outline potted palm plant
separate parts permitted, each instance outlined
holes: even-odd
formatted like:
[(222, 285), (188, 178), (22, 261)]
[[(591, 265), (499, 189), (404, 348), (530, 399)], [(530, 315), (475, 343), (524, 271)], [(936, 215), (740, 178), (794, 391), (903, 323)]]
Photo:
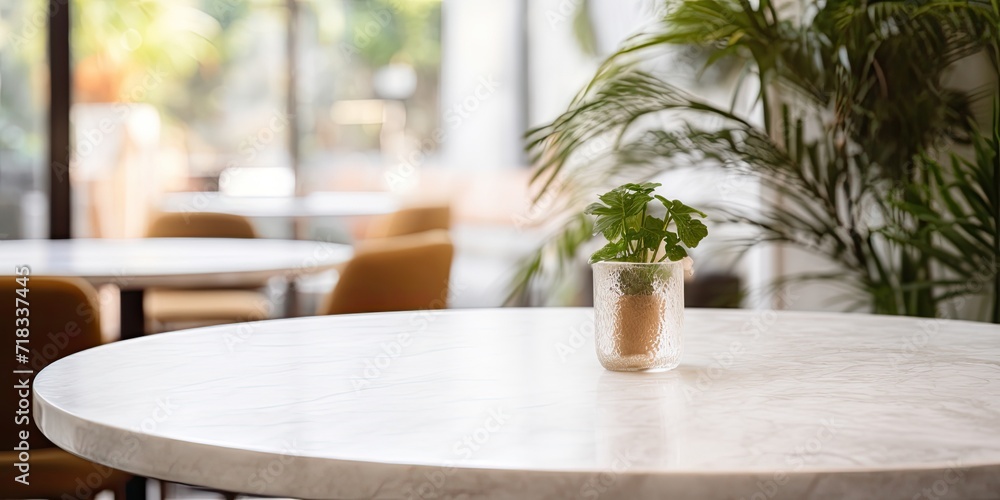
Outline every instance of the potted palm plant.
[[(1000, 322), (997, 219), (1000, 214), (1000, 128), (981, 112), (997, 94), (1000, 1), (858, 0), (779, 2), (772, 0), (667, 0), (661, 23), (634, 37), (606, 61), (561, 117), (528, 133), (539, 199), (564, 201), (551, 212), (564, 215), (562, 228), (525, 264), (515, 283), (515, 295), (566, 273), (577, 249), (588, 241), (592, 222), (585, 217), (583, 194), (617, 184), (620, 178), (647, 180), (681, 165), (720, 169), (730, 175), (755, 179), (771, 196), (760, 210), (748, 211), (728, 204), (712, 209), (727, 221), (751, 227), (755, 231), (745, 245), (773, 245), (803, 249), (837, 267), (836, 271), (787, 276), (775, 286), (793, 280), (822, 280), (843, 287), (854, 308), (885, 314), (938, 316), (967, 294), (991, 294), (993, 321)], [(661, 61), (664, 48), (693, 46), (705, 51), (705, 66), (732, 68), (735, 81), (729, 105), (698, 97), (671, 79), (669, 72), (647, 63)], [(964, 89), (946, 85), (961, 70), (967, 82), (975, 72), (985, 79), (983, 86)], [(594, 141), (614, 144), (605, 156), (578, 161)], [(976, 155), (943, 161), (959, 146), (974, 145)], [(737, 106), (748, 93), (752, 106)]]
[[(629, 183), (607, 192), (585, 210), (586, 214), (596, 216), (593, 228), (595, 235), (602, 235), (608, 242), (593, 254), (590, 260), (594, 269), (595, 332), (598, 357), (604, 368), (617, 371), (659, 371), (672, 369), (678, 365), (682, 351), (682, 341), (684, 269), (682, 260), (688, 256), (685, 247), (694, 249), (709, 231), (701, 220), (705, 214), (676, 200), (670, 200), (654, 193), (659, 183)], [(655, 200), (663, 210), (663, 217), (655, 216), (649, 205)]]

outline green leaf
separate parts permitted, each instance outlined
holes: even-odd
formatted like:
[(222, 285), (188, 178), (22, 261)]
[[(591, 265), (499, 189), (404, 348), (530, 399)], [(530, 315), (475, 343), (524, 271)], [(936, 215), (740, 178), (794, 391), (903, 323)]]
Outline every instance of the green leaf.
[(626, 205), (626, 198), (628, 197), (628, 193), (623, 188), (617, 188), (598, 197), (600, 201), (604, 203), (607, 207), (614, 208), (622, 207)]
[(624, 234), (624, 227), (621, 220), (613, 216), (599, 216), (595, 221), (593, 230), (595, 235), (598, 234), (603, 234), (607, 240), (612, 241), (617, 239)]
[[(679, 244), (694, 248), (708, 233), (707, 227), (694, 217), (706, 217), (705, 213), (676, 200), (669, 200), (660, 195), (652, 194), (660, 183), (628, 183), (599, 196), (602, 203), (593, 203), (587, 206), (585, 213), (597, 216), (593, 228), (595, 234), (601, 234), (616, 245), (602, 249), (594, 258), (635, 262), (655, 261), (661, 242), (665, 244), (666, 257), (676, 260), (688, 254)], [(666, 209), (665, 219), (646, 214), (648, 203), (654, 199), (658, 200)], [(673, 221), (676, 233), (668, 228), (669, 221)]]
[(669, 260), (673, 261), (677, 261), (682, 259), (688, 255), (688, 254), (684, 248), (678, 245), (676, 245), (665, 248), (665, 255)]
[(628, 228), (638, 226), (641, 220), (634, 220), (639, 218), (651, 198), (645, 191), (650, 186), (634, 184), (626, 184), (598, 197), (604, 204), (596, 203), (587, 206), (587, 212), (598, 216), (594, 225), (594, 234), (603, 234), (610, 242), (624, 236)]
[(701, 217), (707, 217), (707, 214), (701, 211), (691, 207), (684, 204), (678, 200), (673, 200), (671, 203), (670, 212), (674, 214), (697, 214)]
[(613, 261), (618, 260), (620, 255), (624, 252), (624, 245), (622, 241), (617, 241), (615, 242), (610, 242), (603, 247), (592, 254), (589, 261), (591, 263), (606, 261)]
[(656, 199), (661, 202), (665, 209), (669, 212), (672, 206), (672, 201), (667, 199), (661, 195), (654, 195), (655, 199)]
[(647, 215), (638, 235), (643, 249), (655, 252), (668, 233), (664, 228), (665, 224), (664, 220), (650, 215)]
[(638, 184), (632, 183), (626, 184), (622, 187), (626, 189), (634, 192), (637, 194), (651, 194), (657, 188), (661, 186), (661, 183), (645, 182), (646, 183)]
[(661, 196), (657, 195), (657, 199), (664, 205), (668, 215), (672, 220), (677, 229), (677, 234), (681, 242), (686, 246), (690, 248), (696, 248), (699, 242), (708, 235), (708, 228), (699, 220), (693, 218), (696, 217), (708, 217), (705, 213), (687, 205), (677, 200), (669, 200)]
[(687, 214), (677, 214), (673, 220), (677, 228), (677, 234), (683, 244), (690, 248), (695, 248), (708, 234), (708, 228), (699, 220), (693, 219)]
[(676, 233), (667, 231), (665, 234), (664, 241), (666, 247), (669, 247), (677, 245), (679, 241), (679, 239)]
[(599, 215), (604, 213), (609, 208), (599, 202), (594, 202), (587, 206), (584, 210), (584, 214), (595, 215)]

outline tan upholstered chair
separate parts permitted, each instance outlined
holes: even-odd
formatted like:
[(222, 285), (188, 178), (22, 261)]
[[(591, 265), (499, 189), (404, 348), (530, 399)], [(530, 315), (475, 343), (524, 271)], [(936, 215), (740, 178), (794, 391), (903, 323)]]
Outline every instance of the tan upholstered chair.
[(154, 217), (147, 231), (147, 237), (182, 238), (256, 238), (257, 236), (252, 224), (247, 218), (236, 215), (198, 212), (189, 212), (185, 213), (162, 213)]
[(405, 208), (374, 221), (367, 231), (367, 238), (382, 238), (400, 236), (438, 229), (450, 230), (451, 222), (451, 211), (449, 205), (426, 205), (424, 206), (413, 206)]
[[(155, 331), (157, 326), (169, 324), (179, 328), (197, 326), (266, 319), (270, 312), (270, 303), (264, 295), (253, 289), (152, 289), (145, 292), (144, 307), (147, 320), (153, 323), (149, 331)], [(191, 212), (193, 213), (169, 213), (157, 215), (149, 226), (147, 237), (179, 237), (200, 238), (204, 237), (227, 238), (256, 238), (256, 233), (250, 221), (242, 216), (224, 214)]]
[[(100, 491), (113, 490), (117, 499), (124, 499), (124, 486), (131, 476), (126, 473), (87, 461), (62, 450), (47, 440), (32, 421), (28, 427), (17, 425), (12, 416), (1, 420), (0, 426), (4, 472), (0, 487), (0, 498), (61, 498), (66, 497), (90, 499)], [(87, 283), (79, 279), (30, 276), (27, 282), (28, 291), (25, 298), (29, 303), (30, 350), (28, 366), (16, 363), (13, 354), (3, 357), (0, 366), (6, 378), (8, 388), (13, 387), (25, 375), (13, 374), (14, 369), (32, 369), (36, 374), (52, 361), (101, 344), (99, 310), (96, 290)], [(19, 440), (15, 436), (26, 428), (29, 432), (27, 441), (30, 447), (30, 481), (27, 487), (14, 481), (17, 471), (13, 464), (18, 462), (18, 451), (13, 451)], [(12, 302), (21, 286), (15, 280), (16, 276), (2, 276), (0, 292)], [(16, 332), (15, 313), (11, 312), (0, 325), (0, 333), (13, 344)], [(11, 411), (18, 407), (18, 396), (15, 390), (0, 391), (0, 406)], [(78, 480), (83, 480), (84, 488), (79, 485)]]
[(366, 241), (358, 245), (354, 256), (343, 269), (338, 282), (321, 307), (320, 314), (335, 314), (434, 309), (441, 309), (447, 306), (448, 285), (453, 254), (453, 247), (447, 232), (443, 230), (434, 230), (410, 235)]

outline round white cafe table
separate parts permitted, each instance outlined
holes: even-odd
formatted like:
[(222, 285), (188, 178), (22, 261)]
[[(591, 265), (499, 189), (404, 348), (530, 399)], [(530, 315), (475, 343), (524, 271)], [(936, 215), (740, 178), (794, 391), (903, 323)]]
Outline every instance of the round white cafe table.
[(342, 218), (383, 215), (393, 213), (400, 208), (398, 200), (388, 192), (314, 192), (304, 196), (232, 196), (217, 192), (185, 192), (169, 193), (164, 196), (161, 203), (161, 211), (180, 213), (201, 212), (220, 213), (253, 218), (284, 218), (291, 219), (291, 231), (295, 239), (308, 239), (304, 219), (327, 217)]
[(45, 435), (62, 448), (93, 461), (146, 476), (238, 492), (305, 498), (772, 499), (839, 498), (993, 498), (1000, 496), (1000, 328), (996, 325), (860, 315), (708, 310), (687, 310), (684, 359), (678, 369), (662, 373), (613, 373), (601, 368), (594, 353), (592, 310), (540, 308), (388, 313), (304, 318), (190, 330), (107, 345), (61, 359), (40, 372), (35, 382), (35, 417)]
[(384, 192), (315, 192), (305, 196), (297, 197), (230, 196), (215, 192), (180, 192), (165, 195), (161, 204), (163, 210), (169, 212), (203, 212), (222, 213), (250, 217), (273, 218), (353, 217), (388, 214), (398, 210), (399, 204), (391, 194)]
[(142, 301), (144, 289), (152, 287), (224, 287), (261, 285), (270, 277), (283, 276), (293, 279), (298, 276), (328, 270), (348, 260), (353, 252), (349, 246), (322, 242), (263, 239), (170, 238), (118, 239), (19, 240), (0, 241), (0, 266), (12, 275), (15, 266), (27, 265), (34, 276), (80, 277), (95, 285), (114, 284), (121, 290), (121, 338), (134, 338), (142, 335), (145, 323)]

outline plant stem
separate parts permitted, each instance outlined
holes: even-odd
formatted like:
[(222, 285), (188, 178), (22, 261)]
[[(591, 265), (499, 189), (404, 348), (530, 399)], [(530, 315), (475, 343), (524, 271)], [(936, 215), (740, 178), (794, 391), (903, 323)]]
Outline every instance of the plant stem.
[[(644, 226), (648, 205), (647, 203), (643, 208), (641, 217), (639, 221), (640, 235), (642, 234), (641, 230)], [(649, 256), (648, 248), (643, 248), (642, 262), (650, 262), (651, 260)], [(641, 244), (641, 239), (637, 244), (637, 246)]]
[[(673, 217), (669, 209), (667, 209), (666, 214), (665, 212), (663, 231), (666, 231)], [(660, 262), (667, 258), (666, 250), (664, 254), (659, 261)]]

